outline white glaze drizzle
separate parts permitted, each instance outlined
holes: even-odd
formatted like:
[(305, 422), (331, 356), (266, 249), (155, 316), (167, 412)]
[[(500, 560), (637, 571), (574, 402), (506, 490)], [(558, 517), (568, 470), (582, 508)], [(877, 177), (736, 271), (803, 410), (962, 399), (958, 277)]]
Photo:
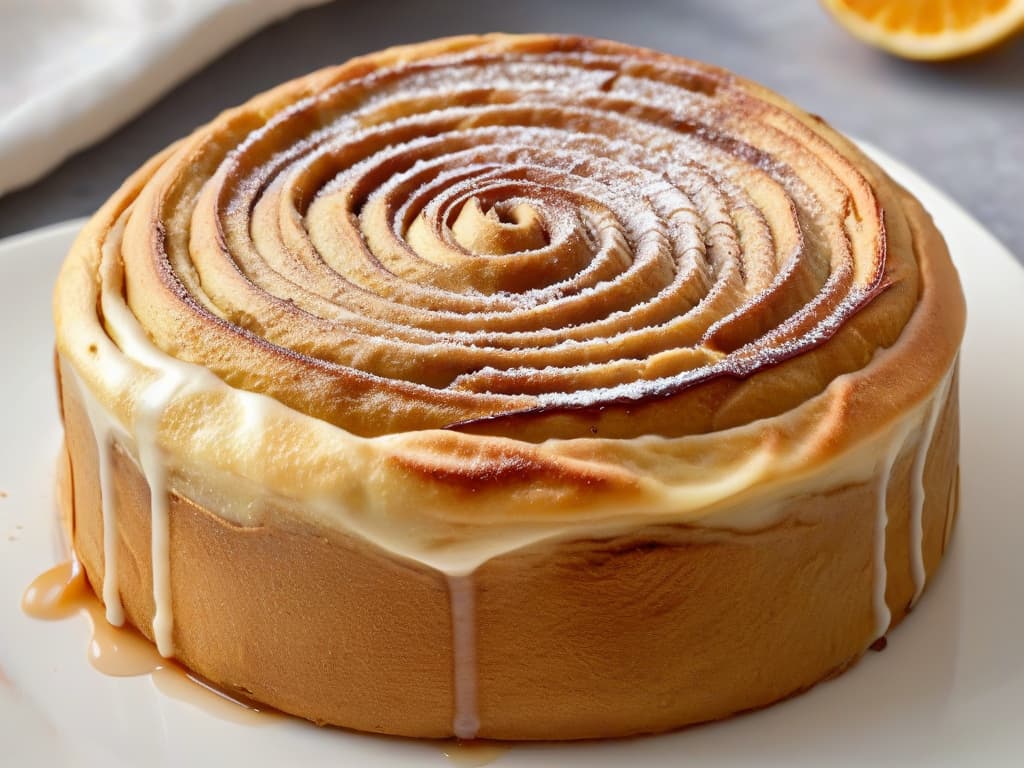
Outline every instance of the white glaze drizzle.
[(945, 517), (943, 540), (943, 553), (948, 549), (950, 540), (955, 522), (956, 512), (959, 507), (960, 497), (960, 478), (959, 467), (954, 472), (952, 479)]
[(881, 469), (875, 482), (875, 492), (876, 522), (874, 531), (873, 580), (873, 608), (876, 624), (871, 641), (883, 637), (887, 632), (891, 623), (891, 612), (886, 600), (887, 578), (887, 566), (886, 561), (888, 516), (887, 497), (893, 468), (909, 434), (909, 425), (905, 424), (898, 428), (880, 463)]
[(934, 395), (918, 446), (912, 471), (910, 514), (910, 559), (915, 591), (909, 605), (914, 605), (922, 594), (927, 578), (923, 554), (923, 508), (926, 494), (924, 482), (924, 476), (928, 455), (940, 414), (945, 404), (952, 376), (947, 375)]
[(170, 575), (168, 467), (158, 440), (160, 424), (171, 403), (181, 395), (221, 386), (222, 382), (207, 370), (178, 360), (156, 347), (136, 319), (120, 293), (120, 286), (106, 274), (119, 257), (117, 250), (122, 239), (127, 213), (114, 226), (104, 246), (101, 270), (101, 304), (105, 319), (116, 331), (116, 342), (124, 355), (154, 372), (157, 376), (142, 392), (136, 402), (131, 433), (134, 440), (140, 467), (150, 490), (152, 592), (155, 606), (152, 630), (158, 650), (165, 658), (173, 655), (173, 617)]
[[(875, 487), (876, 517), (873, 568), (873, 607), (876, 623), (872, 641), (885, 635), (891, 623), (891, 612), (886, 600), (887, 577), (886, 546), (888, 519), (887, 497), (893, 469), (910, 433), (919, 422), (919, 414), (922, 409), (917, 408), (913, 417), (909, 417), (895, 427), (888, 447), (882, 457)], [(955, 360), (927, 403), (920, 441), (917, 447), (911, 473), (911, 493), (909, 519), (910, 560), (916, 589), (910, 605), (921, 595), (926, 579), (921, 548), (923, 539), (922, 520), (924, 495), (923, 475), (927, 457), (938, 418), (946, 399), (957, 364)]]
[(117, 531), (117, 511), (114, 502), (113, 473), (111, 463), (111, 452), (113, 448), (113, 430), (110, 418), (69, 365), (79, 395), (92, 429), (96, 445), (99, 474), (103, 530), (104, 569), (102, 595), (107, 622), (118, 627), (124, 623), (124, 613), (119, 589)]
[(157, 648), (162, 656), (167, 657), (173, 655), (173, 615), (170, 580), (168, 470), (157, 439), (160, 420), (172, 398), (183, 388), (185, 382), (173, 374), (162, 376), (148, 386), (140, 398), (136, 407), (134, 429), (139, 462), (150, 490), (152, 592), (155, 606), (152, 629)]
[(473, 579), (471, 574), (447, 575), (452, 621), (454, 693), (453, 732), (458, 739), (475, 739), (480, 724), (477, 703), (477, 681), (475, 599)]

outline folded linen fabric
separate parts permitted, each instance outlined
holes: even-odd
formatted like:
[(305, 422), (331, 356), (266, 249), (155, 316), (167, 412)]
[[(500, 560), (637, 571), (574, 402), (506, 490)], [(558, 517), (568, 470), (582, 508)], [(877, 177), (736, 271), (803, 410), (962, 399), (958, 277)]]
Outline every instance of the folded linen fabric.
[(301, 8), (319, 4), (325, 0), (11, 0), (0, 9), (0, 127), (0, 195), (38, 179), (72, 153), (102, 138), (194, 71), (254, 31)]

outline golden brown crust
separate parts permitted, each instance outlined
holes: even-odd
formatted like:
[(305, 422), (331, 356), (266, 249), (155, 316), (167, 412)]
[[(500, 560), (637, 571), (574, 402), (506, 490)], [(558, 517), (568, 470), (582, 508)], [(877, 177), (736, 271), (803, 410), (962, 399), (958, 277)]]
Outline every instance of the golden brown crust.
[[(390, 49), (287, 83), (217, 117), (143, 166), (88, 223), (64, 264), (54, 302), (68, 452), (73, 469), (75, 545), (94, 586), (105, 579), (97, 442), (112, 439), (120, 592), (129, 620), (152, 637), (156, 602), (148, 474), (159, 502), (168, 472), (170, 576), (173, 652), (211, 680), (311, 720), (419, 737), (449, 735), (457, 719), (451, 577), (465, 577), (476, 598), (474, 689), (482, 737), (579, 738), (657, 731), (767, 705), (845, 667), (906, 611), (923, 575), (915, 572), (918, 503), (923, 570), (934, 572), (947, 542), (957, 493), (956, 358), (964, 326), (964, 298), (942, 237), (923, 208), (843, 136), (762, 87), (705, 64), (609, 42), (576, 37), (488, 35)], [(945, 398), (934, 432), (928, 429), (934, 399)], [(875, 497), (888, 481), (888, 520)], [(917, 443), (932, 440), (922, 472)]]

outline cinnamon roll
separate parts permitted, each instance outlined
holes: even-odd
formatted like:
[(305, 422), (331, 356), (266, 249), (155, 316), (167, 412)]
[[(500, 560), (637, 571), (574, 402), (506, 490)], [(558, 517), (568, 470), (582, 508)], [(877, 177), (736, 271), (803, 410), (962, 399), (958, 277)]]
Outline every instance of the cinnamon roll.
[(845, 669), (907, 614), (942, 559), (958, 509), (957, 355), (966, 316), (958, 279), (940, 234), (918, 202), (826, 123), (758, 85), (708, 65), (626, 45), (578, 37), (488, 35), (389, 49), (289, 82), (217, 117), (148, 162), (93, 216), (67, 257), (55, 291), (58, 371), (70, 466), (74, 548), (112, 623), (129, 622), (181, 662), (220, 686), (318, 723), (417, 737), (576, 739), (661, 731), (768, 705)]

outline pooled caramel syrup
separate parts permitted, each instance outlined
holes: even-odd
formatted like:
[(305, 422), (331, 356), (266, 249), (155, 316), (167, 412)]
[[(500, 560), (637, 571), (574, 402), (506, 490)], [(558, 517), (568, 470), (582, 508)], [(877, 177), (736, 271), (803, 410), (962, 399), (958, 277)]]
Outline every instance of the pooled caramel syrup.
[(508, 751), (509, 747), (498, 743), (482, 741), (466, 741), (455, 740), (443, 742), (442, 753), (452, 764), (461, 768), (479, 768), (490, 765)]
[(74, 559), (53, 567), (36, 578), (27, 588), (22, 599), (22, 610), (30, 617), (47, 620), (56, 620), (69, 617), (84, 608), (88, 590), (80, 564)]
[(175, 663), (166, 663), (151, 673), (154, 686), (165, 695), (197, 707), (219, 719), (246, 725), (266, 725), (284, 716), (280, 713), (257, 703), (242, 701)]
[(87, 583), (80, 562), (71, 559), (44, 572), (29, 585), (22, 598), (22, 609), (29, 616), (45, 620), (60, 620), (82, 613), (88, 618), (91, 628), (91, 638), (87, 654), (92, 667), (109, 676), (130, 676), (151, 675), (156, 688), (166, 695), (197, 707), (218, 718), (244, 724), (264, 724), (273, 720), (269, 712), (240, 701), (188, 672), (175, 662), (160, 656), (154, 645), (131, 626), (115, 627), (107, 622), (103, 608)]

